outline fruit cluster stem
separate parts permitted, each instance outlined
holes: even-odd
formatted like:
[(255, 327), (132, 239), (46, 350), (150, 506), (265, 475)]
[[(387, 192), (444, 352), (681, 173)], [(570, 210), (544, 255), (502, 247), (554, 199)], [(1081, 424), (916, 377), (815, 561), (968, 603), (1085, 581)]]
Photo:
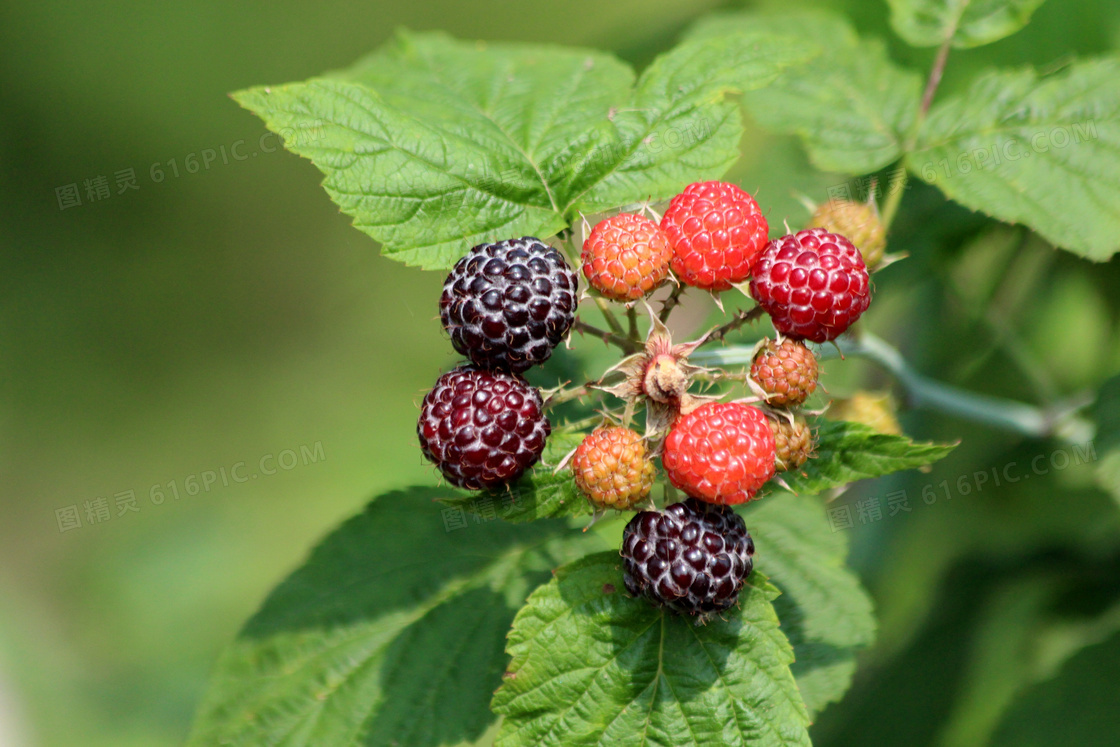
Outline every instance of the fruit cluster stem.
[(547, 399), (544, 404), (544, 408), (548, 409), (569, 401), (581, 398), (591, 393), (591, 387), (595, 382), (589, 382), (582, 385), (569, 389), (558, 391)]
[(728, 322), (715, 329), (704, 338), (701, 346), (705, 345), (714, 341), (722, 341), (730, 333), (747, 324), (751, 323), (763, 316), (765, 312), (761, 306), (756, 306), (748, 310), (737, 312), (733, 318)]
[(678, 283), (664, 302), (658, 316), (659, 320), (664, 324), (668, 319), (673, 310), (680, 302), (686, 287), (683, 283)]
[[(858, 339), (844, 342), (845, 353), (868, 359), (886, 369), (905, 388), (911, 407), (932, 409), (1034, 438), (1058, 437), (1077, 444), (1093, 439), (1095, 429), (1092, 424), (1076, 416), (1075, 412), (1089, 402), (1078, 401), (1042, 408), (1012, 400), (973, 393), (929, 378), (913, 370), (899, 351), (880, 338), (864, 330)], [(826, 349), (822, 351), (821, 359), (837, 355)]]
[(626, 335), (621, 333), (621, 327), (618, 333), (606, 331), (585, 322), (578, 318), (574, 322), (573, 328), (583, 333), (600, 338), (604, 343), (616, 346), (628, 354), (637, 353), (642, 347), (641, 342), (629, 339)]

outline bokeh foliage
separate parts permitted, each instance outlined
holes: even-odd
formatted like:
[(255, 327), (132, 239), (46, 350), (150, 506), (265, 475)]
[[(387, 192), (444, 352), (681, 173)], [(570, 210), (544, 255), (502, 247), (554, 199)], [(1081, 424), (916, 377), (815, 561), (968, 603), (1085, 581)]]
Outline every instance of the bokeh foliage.
[[(442, 28), (460, 37), (558, 42), (613, 50), (640, 66), (669, 43), (704, 4), (561, 3), (516, 13), (499, 3), (306, 7), (217, 5), (81, 8), (52, 3), (8, 5), (0, 24), (2, 269), (0, 273), (0, 500), (5, 516), (0, 544), (0, 696), (13, 699), (37, 745), (169, 745), (181, 742), (217, 651), (321, 534), (377, 492), (430, 478), (411, 440), (417, 394), (451, 358), (432, 318), (439, 277), (387, 262), (321, 195), (312, 167), (261, 147), (263, 128), (223, 95), (261, 80), (294, 80), (347, 63), (389, 37), (392, 27)], [(1026, 439), (922, 410), (902, 414), (908, 434), (935, 440), (963, 439), (961, 449), (927, 474), (907, 474), (858, 488), (839, 499), (855, 511), (859, 501), (906, 491), (914, 510), (848, 529), (855, 562), (874, 595), (882, 629), (851, 694), (822, 713), (812, 732), (816, 744), (977, 744), (991, 732), (1015, 745), (1033, 705), (1097, 680), (1106, 684), (1070, 701), (1070, 722), (1098, 725), (1091, 733), (1109, 735), (1106, 654), (1115, 650), (1115, 571), (1120, 543), (1115, 501), (1100, 486), (1117, 442), (1098, 441), (1095, 461), (1032, 474), (1030, 460), (1072, 448), (1057, 441)], [(976, 391), (1045, 403), (1097, 387), (1120, 369), (1120, 272), (1115, 261), (1093, 266), (1022, 232), (945, 203), (934, 188), (910, 187), (892, 241), (912, 257), (884, 271), (867, 324), (886, 339), (900, 341), (917, 369)], [(955, 50), (940, 97), (961, 94), (974, 73), (992, 66), (1062, 67), (1071, 57), (1106, 53), (1120, 41), (1116, 6), (1108, 0), (1052, 1), (1039, 7), (1027, 29), (987, 47)], [(322, 440), (325, 462), (114, 519), (59, 535), (54, 509), (135, 488), (144, 500), (151, 485)], [(820, 200), (849, 177), (814, 171), (796, 140), (764, 133), (750, 122), (732, 179), (758, 191), (775, 225), (807, 217), (793, 192)], [(927, 68), (934, 51), (910, 49), (891, 36), (881, 4), (853, 1), (822, 4), (850, 13), (861, 38), (881, 38), (895, 63)], [(142, 189), (59, 212), (54, 188), (131, 166)], [(239, 141), (260, 155), (154, 184), (148, 167)], [(891, 382), (865, 363), (830, 366), (829, 390), (839, 395)], [(958, 480), (1015, 463), (1030, 479), (960, 493)], [(926, 505), (921, 491), (946, 480), (955, 496)]]

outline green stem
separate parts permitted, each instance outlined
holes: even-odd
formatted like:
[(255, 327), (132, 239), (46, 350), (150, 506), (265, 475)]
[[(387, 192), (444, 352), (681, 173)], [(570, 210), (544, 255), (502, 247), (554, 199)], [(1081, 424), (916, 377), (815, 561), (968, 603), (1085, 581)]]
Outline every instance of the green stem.
[[(911, 405), (915, 407), (933, 409), (960, 417), (1036, 438), (1055, 436), (1078, 442), (1090, 441), (1095, 430), (1092, 424), (1075, 416), (1076, 411), (1088, 403), (1078, 400), (1043, 408), (1008, 399), (973, 393), (929, 378), (913, 370), (899, 351), (877, 336), (864, 331), (859, 340), (846, 342), (845, 346), (851, 354), (871, 360), (892, 374), (906, 391)], [(821, 358), (835, 357), (832, 353)]]
[(881, 220), (885, 232), (890, 227), (901, 203), (908, 178), (908, 174), (905, 168), (898, 168), (887, 188), (887, 198), (881, 213)]
[(544, 407), (548, 409), (572, 400), (578, 399), (591, 393), (591, 387), (595, 382), (587, 382), (589, 383), (570, 389), (560, 391), (554, 394), (544, 403)]
[(635, 305), (630, 305), (627, 309), (627, 314), (629, 331), (628, 338), (635, 342), (641, 342), (640, 331), (639, 331), (637, 310)]
[[(845, 354), (870, 360), (888, 371), (905, 390), (911, 406), (939, 411), (1034, 438), (1057, 437), (1073, 443), (1083, 443), (1091, 440), (1095, 433), (1094, 425), (1076, 415), (1077, 411), (1091, 403), (1091, 397), (1077, 397), (1045, 407), (1039, 407), (1004, 398), (978, 394), (931, 379), (913, 370), (898, 350), (871, 333), (864, 331), (858, 339), (842, 339)], [(748, 364), (754, 349), (742, 346), (693, 355), (693, 361), (699, 363)], [(817, 352), (822, 361), (840, 356), (834, 348), (825, 347)]]
[[(913, 152), (920, 130), (926, 119), (934, 97), (943, 76), (951, 46), (951, 42), (956, 30), (955, 24), (947, 35), (938, 51), (930, 71), (915, 120), (906, 137), (902, 150), (904, 154)], [(888, 232), (900, 205), (908, 177), (906, 168), (899, 168), (888, 186), (888, 196), (883, 208), (881, 217), (884, 231)]]

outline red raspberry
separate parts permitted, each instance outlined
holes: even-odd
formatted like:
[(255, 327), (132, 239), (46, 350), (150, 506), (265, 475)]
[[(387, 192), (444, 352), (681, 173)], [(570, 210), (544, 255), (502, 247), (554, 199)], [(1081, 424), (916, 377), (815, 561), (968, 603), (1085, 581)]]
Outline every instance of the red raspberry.
[(771, 317), (776, 330), (793, 337), (807, 339), (820, 343), (835, 339), (852, 325), (864, 313), (870, 302), (870, 285), (868, 272), (858, 249), (844, 237), (815, 227), (771, 241), (756, 262), (750, 286), (751, 295)]
[(750, 277), (752, 265), (767, 242), (769, 227), (755, 200), (736, 185), (714, 181), (691, 184), (680, 194), (673, 198), (661, 221), (661, 227), (667, 235), (674, 253), (671, 266), (674, 273), (685, 284), (712, 291), (725, 291)]
[(780, 406), (799, 405), (815, 391), (818, 381), (818, 363), (812, 352), (802, 342), (786, 339), (780, 343), (769, 339), (754, 357), (749, 373), (750, 377), (768, 395), (767, 403)]
[(725, 505), (739, 504), (751, 500), (760, 487), (775, 474), (775, 441), (766, 416), (756, 408), (738, 403), (709, 403), (680, 418), (670, 432), (664, 444), (663, 465), (672, 484), (689, 495), (710, 503)]
[(622, 213), (597, 223), (582, 247), (582, 271), (590, 284), (605, 296), (616, 301), (631, 301), (642, 297), (662, 283), (668, 273), (672, 252), (665, 234), (657, 224), (647, 218), (635, 214)]
[(470, 489), (493, 489), (514, 482), (539, 459), (551, 429), (544, 412), (541, 394), (518, 375), (485, 370), (470, 365), (459, 367), (441, 376), (423, 401), (417, 431), (423, 454), (435, 464), (453, 486)]
[(576, 484), (597, 508), (629, 509), (647, 498), (652, 490), (655, 476), (655, 466), (649, 457), (646, 446), (639, 434), (625, 427), (597, 428), (584, 439), (574, 453), (571, 467)]

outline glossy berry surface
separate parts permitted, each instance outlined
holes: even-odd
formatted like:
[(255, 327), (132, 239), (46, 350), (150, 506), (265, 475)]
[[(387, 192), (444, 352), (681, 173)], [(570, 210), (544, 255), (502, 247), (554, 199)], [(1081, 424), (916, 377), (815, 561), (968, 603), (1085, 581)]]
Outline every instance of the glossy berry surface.
[(456, 350), (481, 367), (518, 373), (546, 361), (571, 328), (577, 303), (578, 279), (560, 252), (532, 236), (476, 246), (457, 262), (445, 281), (440, 301), (440, 318)]
[(844, 237), (816, 227), (771, 241), (755, 264), (750, 285), (750, 294), (771, 317), (775, 328), (783, 334), (820, 343), (835, 339), (859, 319), (870, 303), (870, 282), (868, 272), (858, 249)]
[(577, 486), (597, 508), (629, 509), (648, 498), (654, 482), (656, 468), (640, 435), (625, 427), (606, 427), (596, 429), (583, 440), (573, 455), (571, 468)]
[(750, 378), (767, 394), (767, 403), (782, 406), (799, 405), (816, 390), (818, 381), (819, 369), (816, 357), (804, 344), (795, 340), (785, 339), (780, 342), (768, 339), (754, 357), (749, 373)]
[(682, 193), (673, 198), (661, 221), (661, 227), (668, 237), (673, 253), (671, 268), (679, 280), (688, 285), (712, 291), (726, 290), (750, 277), (753, 263), (767, 243), (769, 227), (755, 200), (736, 185), (715, 181), (690, 184)]
[(657, 224), (647, 218), (632, 214), (622, 213), (603, 220), (594, 227), (584, 244), (581, 255), (582, 271), (591, 286), (610, 299), (623, 302), (635, 300), (644, 296), (663, 282), (668, 273), (672, 252), (666, 235)]
[(543, 403), (539, 392), (519, 376), (481, 369), (470, 365), (457, 368), (441, 376), (423, 401), (417, 431), (423, 454), (437, 466), (446, 479), (454, 486), (469, 489), (492, 489), (515, 481), (538, 460), (550, 433), (550, 424), (543, 412)]
[(685, 614), (706, 616), (729, 608), (736, 604), (740, 590), (753, 569), (754, 544), (741, 517), (728, 508), (714, 506), (691, 499), (668, 506), (663, 512), (643, 511), (633, 517), (624, 529), (621, 552), (626, 589), (633, 595), (644, 597), (653, 603)]
[(750, 501), (762, 485), (775, 474), (775, 442), (766, 416), (756, 408), (739, 403), (709, 403), (678, 419), (665, 441), (662, 462), (671, 483), (689, 495), (709, 503), (731, 505)]

